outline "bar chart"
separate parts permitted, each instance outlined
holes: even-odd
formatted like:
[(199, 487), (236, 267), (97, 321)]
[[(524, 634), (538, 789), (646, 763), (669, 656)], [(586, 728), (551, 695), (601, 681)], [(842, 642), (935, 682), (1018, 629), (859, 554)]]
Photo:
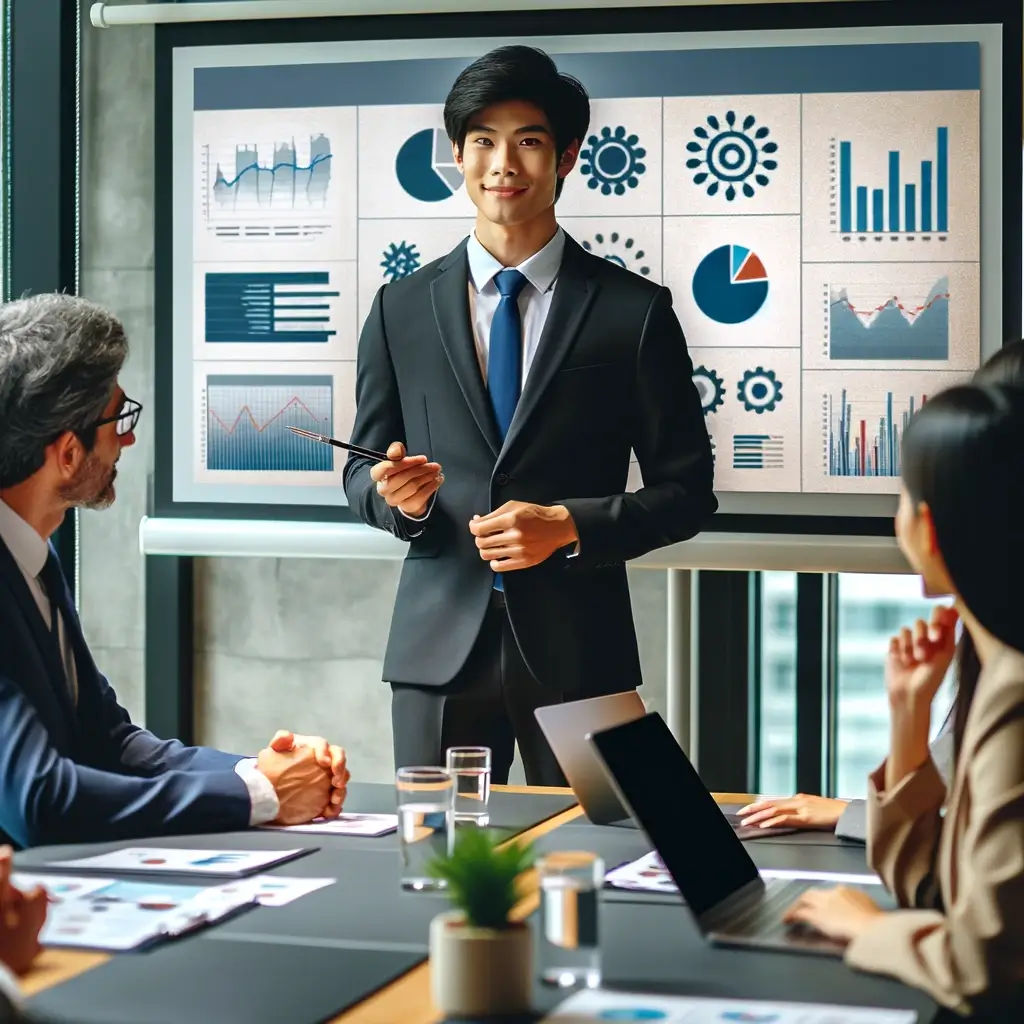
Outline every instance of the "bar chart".
[(904, 432), (914, 414), (927, 400), (927, 395), (911, 395), (897, 402), (892, 391), (887, 391), (883, 400), (859, 402), (855, 408), (845, 388), (836, 395), (828, 395), (824, 404), (827, 423), (828, 475), (844, 477), (898, 477), (900, 473), (900, 446)]
[(945, 236), (949, 230), (949, 126), (938, 126), (935, 135), (935, 152), (933, 158), (921, 160), (916, 169), (917, 181), (903, 181), (903, 175), (910, 170), (899, 149), (890, 149), (887, 155), (887, 181), (885, 187), (873, 187), (857, 183), (854, 144), (849, 140), (841, 139), (838, 144), (839, 197), (839, 232), (844, 235), (873, 233), (938, 235)]
[(980, 258), (980, 120), (979, 95), (975, 90), (921, 92), (815, 94), (802, 97), (802, 234), (804, 262), (892, 261), (975, 262)]
[(339, 298), (339, 291), (331, 286), (329, 271), (283, 272), (209, 273), (205, 274), (205, 337), (207, 343), (276, 343), (285, 344), (308, 343), (327, 344), (338, 332), (332, 324), (332, 301)]

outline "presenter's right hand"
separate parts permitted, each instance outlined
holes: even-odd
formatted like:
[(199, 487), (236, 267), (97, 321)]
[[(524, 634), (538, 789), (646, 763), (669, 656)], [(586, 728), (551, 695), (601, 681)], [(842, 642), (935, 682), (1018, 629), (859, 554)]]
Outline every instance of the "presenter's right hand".
[(23, 892), (11, 884), (12, 852), (9, 846), (0, 847), (0, 959), (14, 974), (22, 974), (27, 970), (41, 950), (38, 938), (47, 914), (48, 898), (46, 890), (38, 886), (28, 892)]
[(443, 483), (444, 476), (439, 463), (429, 461), (425, 455), (408, 456), (402, 442), (394, 442), (387, 448), (388, 461), (377, 462), (370, 470), (371, 479), (375, 482), (377, 492), (390, 507), (397, 508), (406, 515), (417, 518), (425, 514), (431, 497)]
[(282, 825), (305, 824), (320, 816), (330, 802), (332, 786), (332, 772), (320, 764), (314, 749), (308, 746), (300, 746), (281, 753), (270, 746), (260, 751), (257, 761), (258, 768), (273, 786), (279, 801), (279, 813), (273, 824)]

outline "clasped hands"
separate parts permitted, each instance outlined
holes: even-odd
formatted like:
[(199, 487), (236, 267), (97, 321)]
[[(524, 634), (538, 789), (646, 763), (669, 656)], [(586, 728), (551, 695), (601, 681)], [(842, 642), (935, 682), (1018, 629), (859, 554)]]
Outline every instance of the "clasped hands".
[(341, 813), (350, 776), (344, 750), (321, 737), (304, 735), (282, 730), (277, 732), (267, 747), (261, 750), (257, 758), (257, 767), (273, 786), (279, 800), (279, 813), (274, 823), (280, 825), (305, 824), (318, 817), (335, 818)]
[[(570, 512), (563, 505), (549, 506), (510, 500), (487, 514), (474, 516), (468, 525), (482, 560), (487, 561), (494, 572), (504, 572), (529, 568), (543, 562), (559, 549), (578, 541), (578, 534)], [(408, 456), (402, 442), (393, 442), (387, 449), (388, 460), (377, 463), (369, 470), (377, 492), (388, 505), (415, 519), (426, 514), (432, 497), (444, 482), (444, 475), (439, 463), (429, 461), (425, 455)]]

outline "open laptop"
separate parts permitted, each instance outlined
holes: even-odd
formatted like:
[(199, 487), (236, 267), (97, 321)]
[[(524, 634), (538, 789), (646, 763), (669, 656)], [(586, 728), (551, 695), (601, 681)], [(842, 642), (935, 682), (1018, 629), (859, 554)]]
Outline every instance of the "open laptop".
[(538, 708), (533, 713), (581, 807), (592, 823), (625, 827), (636, 827), (609, 781), (599, 758), (587, 741), (587, 735), (644, 717), (646, 710), (637, 690)]
[[(762, 879), (752, 859), (661, 717), (656, 712), (589, 736), (616, 793), (650, 839), (706, 938), (717, 945), (767, 948), (839, 956), (845, 947), (808, 928), (783, 924), (782, 914), (802, 891), (823, 884), (817, 881), (774, 878)], [(855, 885), (884, 905), (895, 907), (880, 884)]]
[[(548, 706), (535, 709), (535, 717), (581, 807), (592, 823), (617, 827), (634, 828), (638, 827), (611, 784), (601, 760), (588, 741), (588, 734), (606, 730), (618, 725), (643, 718), (647, 711), (636, 690), (621, 693)], [(775, 827), (767, 829), (742, 825), (737, 814), (726, 812), (725, 817), (741, 839), (757, 839), (796, 832), (793, 827)]]

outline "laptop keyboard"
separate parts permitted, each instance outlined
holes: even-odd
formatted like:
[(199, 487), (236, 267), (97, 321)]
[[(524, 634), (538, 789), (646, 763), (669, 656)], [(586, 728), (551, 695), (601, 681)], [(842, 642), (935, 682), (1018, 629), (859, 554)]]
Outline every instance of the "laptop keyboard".
[(729, 935), (765, 938), (780, 938), (792, 933), (793, 927), (782, 921), (782, 915), (801, 893), (816, 883), (783, 879), (766, 879), (762, 898), (748, 907), (738, 908), (728, 922), (727, 928)]

